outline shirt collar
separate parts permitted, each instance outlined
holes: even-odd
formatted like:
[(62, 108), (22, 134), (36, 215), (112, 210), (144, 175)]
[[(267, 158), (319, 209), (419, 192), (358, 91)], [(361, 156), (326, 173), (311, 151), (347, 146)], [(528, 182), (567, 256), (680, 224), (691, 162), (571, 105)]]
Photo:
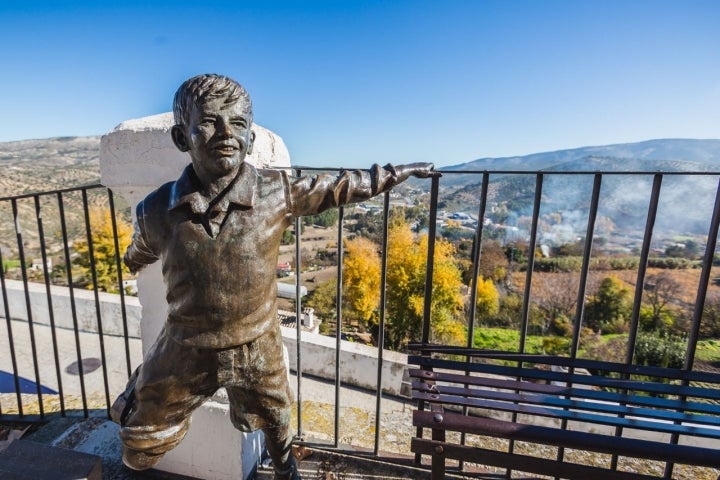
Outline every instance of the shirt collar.
[[(172, 186), (168, 209), (172, 210), (187, 204), (195, 214), (203, 214), (207, 211), (211, 200), (200, 193), (200, 183), (191, 163), (184, 170), (180, 177)], [(217, 205), (223, 210), (227, 210), (230, 203), (245, 207), (253, 207), (257, 185), (257, 169), (252, 165), (245, 162), (241, 166), (237, 175), (229, 187), (222, 195)]]

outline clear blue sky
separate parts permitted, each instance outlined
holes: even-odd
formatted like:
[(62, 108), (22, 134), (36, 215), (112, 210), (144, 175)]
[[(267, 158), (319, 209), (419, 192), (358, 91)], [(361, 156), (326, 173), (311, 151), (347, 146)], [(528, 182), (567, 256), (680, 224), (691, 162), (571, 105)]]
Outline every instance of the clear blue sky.
[(613, 0), (337, 1), (85, 1), (53, 1), (1, 0), (0, 11), (0, 141), (106, 133), (124, 120), (170, 111), (173, 93), (183, 80), (198, 73), (214, 72), (229, 75), (244, 84), (253, 98), (256, 122), (283, 136), (295, 165), (356, 167), (378, 162), (434, 161), (438, 166), (458, 164), (482, 157), (510, 156), (582, 146), (629, 142), (658, 138), (720, 138), (720, 3), (716, 1)]

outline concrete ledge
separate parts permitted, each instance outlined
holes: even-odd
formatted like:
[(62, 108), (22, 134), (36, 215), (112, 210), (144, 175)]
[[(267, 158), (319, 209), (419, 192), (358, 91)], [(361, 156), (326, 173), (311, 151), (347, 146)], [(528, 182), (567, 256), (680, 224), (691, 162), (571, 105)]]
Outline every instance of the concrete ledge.
[(102, 462), (100, 456), (50, 446), (26, 440), (19, 440), (11, 443), (8, 447), (0, 456), (0, 477), (5, 480), (34, 480), (41, 479), (68, 480), (102, 480)]
[[(111, 335), (124, 335), (120, 295), (99, 292), (100, 306), (100, 317), (102, 321), (103, 333)], [(79, 329), (88, 332), (98, 332), (98, 319), (95, 302), (95, 292), (74, 287), (73, 292)], [(51, 286), (52, 309), (55, 325), (60, 328), (73, 329), (70, 289), (66, 287)], [(50, 312), (45, 284), (28, 282), (28, 293), (30, 300), (30, 311), (34, 323), (50, 325)], [(11, 319), (27, 321), (29, 316), (26, 306), (25, 291), (23, 282), (7, 279), (5, 281)], [(128, 336), (140, 339), (140, 323), (142, 316), (142, 310), (139, 300), (135, 297), (125, 296), (125, 301), (128, 329)], [(4, 317), (4, 308), (0, 308), (0, 317)]]
[[(374, 391), (378, 389), (377, 378), (379, 356), (377, 348), (353, 342), (341, 341), (340, 362), (341, 381), (346, 384), (368, 389)], [(336, 342), (335, 338), (322, 335), (303, 332), (301, 338), (302, 372), (330, 380), (335, 380), (336, 348)], [(381, 388), (384, 392), (394, 395), (401, 395), (403, 391), (403, 382), (407, 367), (407, 355), (393, 351), (383, 350), (382, 383)], [(291, 370), (297, 371), (297, 349), (296, 344), (297, 330), (286, 327), (281, 327), (283, 341), (289, 353), (289, 366)]]

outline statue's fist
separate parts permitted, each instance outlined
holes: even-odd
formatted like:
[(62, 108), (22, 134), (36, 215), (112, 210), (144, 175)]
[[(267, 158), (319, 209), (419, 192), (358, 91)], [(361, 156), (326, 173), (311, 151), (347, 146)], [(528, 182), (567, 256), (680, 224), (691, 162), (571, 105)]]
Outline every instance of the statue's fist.
[(433, 163), (414, 163), (407, 166), (412, 168), (412, 173), (415, 177), (419, 178), (440, 177), (441, 173), (435, 170)]

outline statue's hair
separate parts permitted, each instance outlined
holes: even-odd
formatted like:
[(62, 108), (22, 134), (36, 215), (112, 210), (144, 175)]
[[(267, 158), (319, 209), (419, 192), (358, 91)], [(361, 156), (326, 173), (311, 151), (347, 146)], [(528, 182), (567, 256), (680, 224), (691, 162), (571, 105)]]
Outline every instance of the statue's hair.
[(186, 125), (189, 121), (191, 106), (198, 104), (208, 97), (226, 97), (226, 103), (242, 102), (250, 121), (252, 120), (252, 103), (249, 95), (242, 85), (227, 76), (212, 74), (202, 74), (186, 80), (178, 89), (174, 97), (173, 110), (175, 123), (179, 125)]

